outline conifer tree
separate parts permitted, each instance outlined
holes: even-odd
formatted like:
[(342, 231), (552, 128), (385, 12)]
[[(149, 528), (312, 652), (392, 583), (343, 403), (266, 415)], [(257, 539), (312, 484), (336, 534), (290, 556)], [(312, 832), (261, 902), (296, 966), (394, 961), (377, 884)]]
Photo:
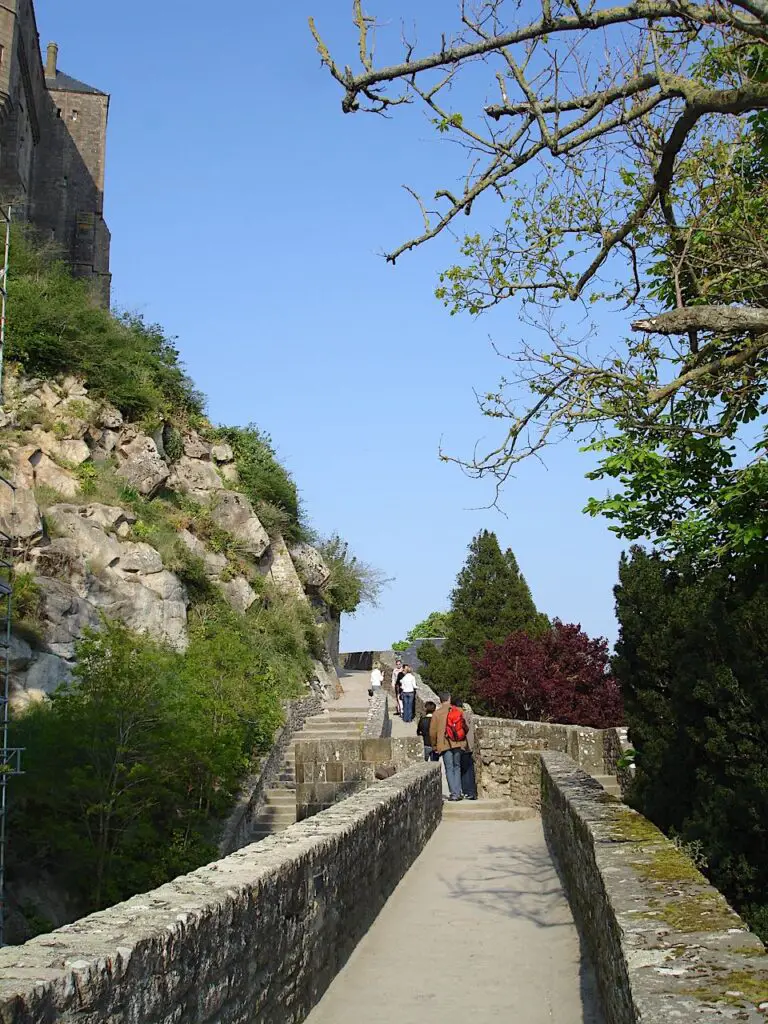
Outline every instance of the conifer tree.
[(450, 690), (453, 695), (463, 699), (471, 697), (472, 685), (473, 659), (481, 655), (488, 641), (501, 642), (511, 633), (518, 631), (537, 632), (546, 626), (546, 617), (537, 612), (528, 586), (510, 549), (502, 553), (495, 533), (483, 529), (471, 542), (467, 561), (459, 574), (451, 596), (451, 607), (445, 644), (439, 649), (428, 643), (421, 646), (419, 656), (424, 663), (423, 676), (435, 690)]

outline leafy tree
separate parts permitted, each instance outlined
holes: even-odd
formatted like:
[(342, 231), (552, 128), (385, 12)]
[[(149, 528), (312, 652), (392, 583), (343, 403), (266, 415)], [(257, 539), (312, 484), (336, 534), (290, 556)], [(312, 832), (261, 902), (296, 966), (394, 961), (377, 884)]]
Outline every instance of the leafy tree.
[[(649, 536), (672, 548), (715, 554), (725, 549), (752, 553), (761, 547), (768, 523), (765, 422), (768, 369), (766, 114), (768, 103), (768, 7), (747, 0), (654, 3), (652, 10), (633, 3), (579, 5), (541, 1), (536, 15), (512, 0), (482, 0), (471, 7), (461, 2), (455, 26), (446, 23), (431, 54), (406, 38), (402, 61), (383, 65), (374, 60), (375, 19), (353, 0), (359, 62), (335, 60), (311, 21), (321, 61), (343, 90), (342, 110), (386, 112), (411, 101), (422, 103), (438, 135), (459, 143), (467, 153), (468, 169), (461, 188), (437, 187), (432, 204), (415, 193), (422, 229), (387, 254), (392, 263), (479, 209), (496, 227), (459, 236), (459, 262), (442, 273), (437, 294), (453, 312), (479, 313), (501, 302), (516, 301), (525, 336), (507, 356), (509, 369), (498, 390), (479, 398), (486, 415), (504, 421), (505, 433), (489, 452), (458, 462), (474, 476), (491, 475), (501, 487), (519, 461), (572, 434), (600, 455), (594, 477), (615, 481), (618, 492), (589, 503), (587, 511), (609, 517), (617, 534), (630, 538)], [(595, 342), (595, 325), (574, 336), (559, 319), (558, 308), (568, 301), (609, 303), (633, 310), (631, 337)], [(489, 217), (489, 202), (500, 200), (499, 217)], [(497, 101), (487, 101), (488, 86), (497, 91)]]
[(323, 596), (331, 609), (337, 613), (345, 613), (352, 614), (362, 603), (376, 606), (382, 589), (389, 581), (380, 571), (351, 554), (348, 543), (336, 534), (319, 542), (319, 549), (331, 573), (330, 577), (323, 589)]
[(604, 638), (590, 639), (578, 625), (566, 624), (555, 618), (550, 628), (534, 636), (518, 630), (500, 643), (489, 643), (474, 665), (473, 691), (490, 714), (517, 719), (582, 725), (602, 728), (622, 724), (623, 712), (619, 688), (610, 671), (608, 645)]
[(416, 639), (445, 637), (448, 627), (449, 613), (438, 611), (429, 614), (426, 619), (421, 621), (407, 633), (405, 640), (394, 643), (391, 648), (395, 651), (405, 651)]
[(678, 833), (687, 842), (700, 842), (710, 877), (758, 932), (768, 937), (768, 867), (764, 852), (768, 845), (768, 777), (765, 770), (765, 751), (768, 744), (768, 691), (764, 683), (768, 666), (768, 578), (765, 563), (734, 562), (704, 573), (685, 559), (668, 560), (635, 547), (622, 561), (616, 594), (620, 631), (614, 668), (623, 693), (630, 739), (637, 752), (632, 802), (665, 831)]
[(423, 677), (436, 690), (449, 689), (455, 696), (466, 698), (470, 694), (473, 658), (482, 652), (489, 641), (500, 641), (513, 632), (523, 630), (537, 632), (547, 620), (536, 609), (527, 584), (510, 549), (502, 553), (495, 533), (483, 529), (471, 542), (467, 561), (459, 574), (452, 595), (445, 642), (440, 649), (429, 643), (421, 644), (418, 657), (424, 662)]

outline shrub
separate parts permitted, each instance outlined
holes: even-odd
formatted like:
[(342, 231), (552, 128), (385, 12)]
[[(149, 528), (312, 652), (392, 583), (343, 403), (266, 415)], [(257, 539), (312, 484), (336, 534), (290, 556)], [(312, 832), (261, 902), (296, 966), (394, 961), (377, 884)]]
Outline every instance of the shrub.
[(555, 619), (548, 630), (533, 636), (521, 631), (512, 634), (501, 643), (489, 643), (474, 667), (473, 691), (491, 714), (516, 719), (572, 724), (602, 728), (619, 725), (623, 723), (623, 708), (618, 684), (610, 672), (607, 640), (603, 638), (590, 639), (578, 625), (563, 623)]
[(253, 504), (267, 503), (285, 517), (284, 535), (289, 542), (302, 539), (306, 532), (303, 510), (296, 485), (290, 474), (278, 461), (271, 438), (251, 423), (248, 427), (218, 427), (210, 434), (214, 439), (228, 442), (233, 450), (239, 477), (239, 489), (249, 497)]
[(82, 376), (93, 395), (107, 399), (129, 417), (136, 418), (154, 412), (202, 413), (203, 398), (183, 370), (176, 347), (159, 326), (146, 324), (139, 315), (115, 316), (95, 304), (84, 281), (74, 279), (69, 268), (50, 247), (39, 245), (23, 228), (14, 228), (8, 297), (14, 314), (9, 320), (6, 355), (30, 375), (49, 377), (64, 373)]
[(382, 589), (388, 581), (379, 570), (363, 562), (349, 552), (348, 544), (337, 535), (320, 542), (318, 548), (330, 571), (330, 576), (321, 593), (331, 609), (338, 613), (354, 613), (360, 604), (376, 605)]

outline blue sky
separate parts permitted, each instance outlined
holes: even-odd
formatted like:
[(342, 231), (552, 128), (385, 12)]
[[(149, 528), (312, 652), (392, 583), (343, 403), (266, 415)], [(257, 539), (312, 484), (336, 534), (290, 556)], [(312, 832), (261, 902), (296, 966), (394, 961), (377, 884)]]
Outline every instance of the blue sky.
[[(416, 108), (393, 120), (341, 114), (339, 90), (320, 67), (306, 23), (312, 13), (343, 61), (355, 55), (348, 0), (295, 0), (291, 4), (234, 0), (217, 8), (200, 0), (118, 3), (101, 0), (36, 0), (41, 44), (58, 41), (60, 69), (111, 93), (105, 212), (112, 232), (113, 301), (121, 307), (139, 311), (177, 336), (186, 366), (209, 398), (209, 414), (215, 422), (255, 423), (270, 433), (299, 485), (314, 525), (321, 533), (340, 532), (360, 557), (394, 578), (377, 609), (364, 610), (344, 623), (342, 646), (349, 649), (387, 646), (433, 609), (443, 608), (473, 533), (486, 526), (514, 550), (540, 609), (614, 639), (613, 590), (621, 545), (600, 521), (589, 520), (580, 511), (595, 486), (584, 480), (586, 461), (570, 444), (552, 450), (546, 465), (525, 465), (503, 495), (504, 513), (484, 509), (492, 490), (437, 460), (439, 441), (452, 453), (467, 455), (478, 438), (495, 436), (476, 408), (472, 390), (493, 388), (504, 369), (488, 343), (512, 344), (522, 331), (513, 309), (496, 311), (492, 319), (451, 318), (433, 295), (437, 273), (451, 262), (451, 244), (442, 240), (389, 267), (379, 254), (418, 229), (416, 210), (399, 185), (453, 186), (461, 167), (454, 150), (438, 141)], [(378, 14), (393, 21), (392, 42), (403, 9), (417, 22), (423, 49), (439, 38), (442, 3), (432, 0), (375, 0)]]

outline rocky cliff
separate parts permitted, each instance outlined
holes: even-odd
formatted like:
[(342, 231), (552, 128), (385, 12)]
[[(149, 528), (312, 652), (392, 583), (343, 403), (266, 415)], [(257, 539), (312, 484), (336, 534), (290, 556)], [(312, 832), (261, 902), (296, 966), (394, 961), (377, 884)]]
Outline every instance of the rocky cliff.
[[(72, 376), (45, 381), (10, 375), (6, 382), (4, 407), (0, 415), (0, 471), (16, 488), (0, 487), (0, 528), (15, 538), (16, 624), (11, 655), (11, 701), (18, 710), (71, 679), (77, 640), (106, 615), (181, 650), (186, 647), (188, 614), (196, 592), (215, 589), (236, 611), (245, 614), (254, 603), (278, 593), (310, 607), (323, 627), (327, 651), (337, 644), (339, 618), (323, 597), (331, 571), (318, 550), (307, 542), (287, 543), (282, 534), (279, 514), (264, 524), (249, 496), (238, 489), (238, 464), (232, 447), (204, 420), (196, 428), (175, 426), (158, 418), (153, 422), (127, 422), (117, 408), (90, 395), (82, 380)], [(327, 695), (338, 685), (330, 656), (316, 660), (313, 686)]]

